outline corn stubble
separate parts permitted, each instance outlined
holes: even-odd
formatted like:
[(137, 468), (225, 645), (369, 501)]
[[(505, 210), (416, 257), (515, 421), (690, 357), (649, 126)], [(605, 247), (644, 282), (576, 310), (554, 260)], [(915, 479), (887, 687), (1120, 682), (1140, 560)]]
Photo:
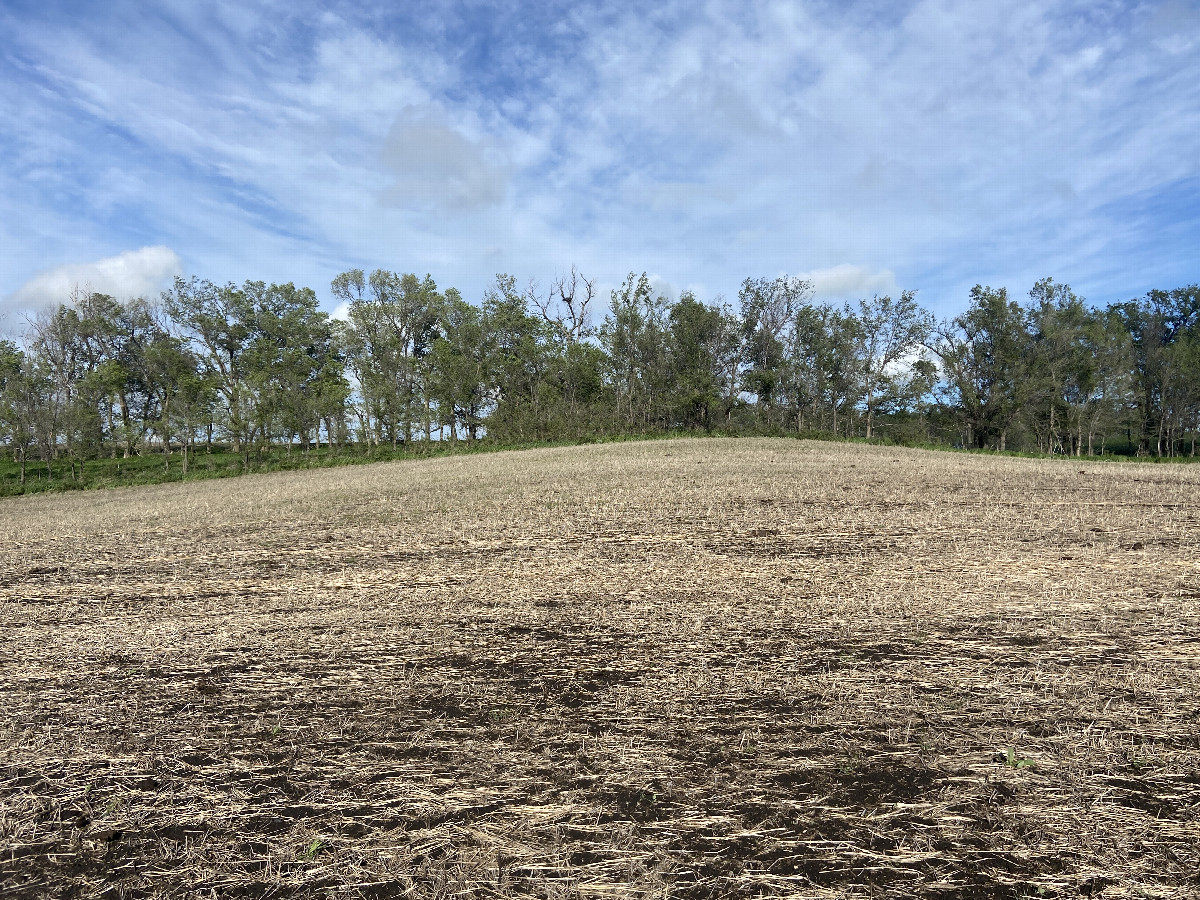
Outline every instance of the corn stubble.
[(1019, 460), (777, 440), (695, 440), (496, 454), (8, 501), (0, 505), (0, 697), (0, 895), (8, 897), (456, 896), (837, 897), (1197, 896), (1200, 879), (1200, 467)]

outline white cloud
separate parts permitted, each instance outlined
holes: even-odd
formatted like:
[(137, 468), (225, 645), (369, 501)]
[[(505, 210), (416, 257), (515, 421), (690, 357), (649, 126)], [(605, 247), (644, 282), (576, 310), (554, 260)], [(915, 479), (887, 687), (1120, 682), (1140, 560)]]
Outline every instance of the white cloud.
[(33, 310), (66, 302), (76, 286), (122, 299), (152, 295), (166, 287), (174, 276), (182, 273), (181, 259), (173, 250), (164, 246), (151, 246), (90, 262), (63, 265), (43, 271), (27, 281), (7, 298), (3, 305), (11, 310), (20, 309)]
[[(657, 6), (652, 29), (638, 4), (575, 4), (567, 14), (539, 15), (536, 3), (521, 11), (522, 27), (485, 32), (489, 8), (446, 3), (431, 21), (397, 20), (368, 3), (358, 12), (302, 2), (266, 8), (228, 2), (177, 7), (168, 24), (127, 4), (80, 22), (0, 14), (27, 75), (0, 82), (0, 113), (17, 148), (0, 165), (0, 296), (47, 259), (89, 258), (113, 241), (163, 243), (179, 249), (199, 274), (217, 280), (295, 280), (323, 291), (333, 273), (352, 267), (428, 272), (475, 300), (497, 270), (544, 278), (574, 262), (603, 283), (645, 269), (676, 285), (700, 284), (734, 295), (743, 277), (808, 268), (822, 296), (851, 299), (913, 286), (927, 303), (960, 306), (970, 283), (1021, 285), (1049, 272), (1095, 294), (1088, 277), (1122, 269), (1138, 285), (1189, 264), (1187, 230), (1168, 246), (1162, 225), (1191, 215), (1175, 186), (1200, 174), (1200, 55), (1200, 18), (1189, 0), (1143, 5), (917, 0), (901, 5), (670, 0)], [(1152, 221), (1120, 214), (1124, 198), (1165, 202)], [(1124, 251), (1154, 241), (1140, 261)]]
[(889, 270), (873, 271), (865, 267), (848, 264), (841, 264), (833, 267), (815, 270), (805, 273), (800, 276), (813, 282), (815, 296), (821, 299), (858, 299), (874, 294), (890, 294), (898, 290), (894, 274)]

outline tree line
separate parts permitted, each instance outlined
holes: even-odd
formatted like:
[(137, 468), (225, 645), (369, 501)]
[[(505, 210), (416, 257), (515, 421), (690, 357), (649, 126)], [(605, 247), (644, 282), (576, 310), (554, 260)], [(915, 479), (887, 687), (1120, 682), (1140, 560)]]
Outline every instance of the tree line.
[(189, 455), (219, 445), (242, 455), (246, 468), (264, 451), (431, 446), (433, 441), (522, 443), (665, 431), (814, 434), (1087, 455), (1112, 451), (1162, 456), (1193, 454), (1200, 425), (1200, 287), (1193, 285), (1101, 307), (1089, 305), (1066, 285), (1043, 278), (1020, 303), (1001, 288), (975, 286), (962, 314), (938, 321), (910, 291), (839, 305), (815, 301), (812, 283), (797, 277), (746, 278), (735, 302), (704, 303), (687, 291), (673, 302), (654, 289), (646, 275), (629, 274), (595, 324), (596, 284), (573, 269), (544, 291), (499, 274), (477, 305), (427, 276), (352, 269), (332, 280), (332, 295), (347, 310), (343, 321), (323, 312), (312, 289), (257, 281), (220, 285), (199, 278), (179, 279), (158, 300), (127, 300), (79, 289), (59, 307), (38, 315), (20, 341), (0, 340), (0, 437), (25, 480), (27, 466), (91, 459), (157, 453), (187, 470)]

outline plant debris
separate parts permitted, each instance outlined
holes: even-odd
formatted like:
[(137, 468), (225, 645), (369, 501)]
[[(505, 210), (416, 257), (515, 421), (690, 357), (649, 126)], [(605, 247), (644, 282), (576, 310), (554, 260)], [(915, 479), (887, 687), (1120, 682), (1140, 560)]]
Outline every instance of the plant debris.
[(4, 501), (0, 506), (0, 893), (3, 897), (769, 897), (1196, 897), (1200, 880), (1200, 467), (1024, 460), (770, 439), (698, 439), (541, 450)]

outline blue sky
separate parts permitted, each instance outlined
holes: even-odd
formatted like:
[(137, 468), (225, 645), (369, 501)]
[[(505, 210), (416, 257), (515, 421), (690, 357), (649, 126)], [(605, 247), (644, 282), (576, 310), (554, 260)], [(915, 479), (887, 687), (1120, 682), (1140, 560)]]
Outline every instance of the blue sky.
[(0, 284), (0, 328), (11, 327), (33, 308), (63, 300), (75, 282), (122, 296), (157, 293), (177, 272), (222, 281), (290, 281), (314, 287), (330, 309), (328, 281), (344, 269), (381, 267), (426, 274), (476, 300), (497, 271), (547, 281), (575, 264), (607, 291), (631, 271), (648, 271), (670, 295), (691, 288), (703, 299), (733, 298), (745, 276), (809, 275), (822, 298), (836, 301), (907, 288), (942, 316), (962, 310), (971, 284), (1006, 285), (1017, 297), (1047, 274), (1099, 303), (1200, 281), (1200, 2), (874, 2), (454, 3), (156, 2), (0, 2)]

